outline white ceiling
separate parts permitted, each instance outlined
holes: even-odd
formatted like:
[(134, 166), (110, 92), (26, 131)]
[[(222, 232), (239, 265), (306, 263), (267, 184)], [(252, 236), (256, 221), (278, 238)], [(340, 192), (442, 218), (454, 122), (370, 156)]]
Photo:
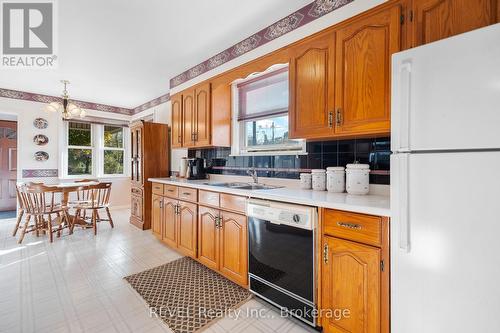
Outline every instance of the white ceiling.
[(5, 88), (52, 95), (60, 95), (62, 89), (59, 80), (66, 79), (72, 81), (69, 90), (71, 98), (129, 108), (134, 108), (169, 91), (169, 79), (311, 2), (311, 0), (170, 0), (58, 0), (59, 22), (59, 35), (58, 50), (59, 68), (54, 70), (0, 70), (0, 87)]

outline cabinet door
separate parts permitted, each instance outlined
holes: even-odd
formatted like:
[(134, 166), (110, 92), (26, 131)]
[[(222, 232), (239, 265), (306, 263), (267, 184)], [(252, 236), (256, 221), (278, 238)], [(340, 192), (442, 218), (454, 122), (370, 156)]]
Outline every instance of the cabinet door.
[(413, 11), (414, 15), (414, 46), (418, 46), (489, 25), (493, 24), (499, 21), (499, 0), (494, 0), (414, 0), (414, 7)]
[(153, 193), (152, 198), (152, 233), (161, 238), (162, 237), (161, 228), (163, 213), (163, 197), (159, 195)]
[(291, 95), (289, 109), (289, 126), (291, 138), (321, 138), (330, 136), (334, 134), (332, 113), (334, 109), (334, 34), (329, 34), (312, 41), (307, 41), (303, 45), (299, 45), (292, 50), (292, 57), (289, 70), (289, 83)]
[(206, 146), (210, 145), (211, 133), (211, 114), (210, 87), (210, 83), (207, 83), (197, 87), (195, 91), (195, 114), (196, 118), (195, 139), (195, 146)]
[(189, 90), (183, 91), (182, 96), (182, 119), (183, 147), (194, 147), (195, 143), (194, 138), (196, 126), (195, 123), (195, 99), (194, 88)]
[(132, 193), (131, 198), (131, 217), (138, 221), (143, 222), (143, 197), (138, 195), (133, 195)]
[(163, 207), (162, 230), (162, 238), (165, 244), (176, 249), (177, 245), (177, 219), (176, 210), (177, 200), (172, 199), (165, 197), (163, 200)]
[(325, 332), (337, 332), (370, 333), (380, 332), (381, 323), (380, 306), (381, 302), (380, 293), (380, 264), (381, 256), (380, 249), (332, 237), (324, 236), (324, 242), (328, 247), (327, 262), (323, 261), (322, 274), (322, 309), (336, 309), (340, 310), (349, 309), (349, 315), (338, 319), (325, 316), (322, 321)]
[(178, 250), (186, 255), (190, 256), (195, 258), (197, 253), (197, 206), (196, 204), (180, 201), (179, 202), (178, 227), (177, 240), (177, 244)]
[(398, 5), (366, 17), (365, 16), (337, 30), (336, 41), (336, 56), (335, 133), (344, 135), (390, 133), (391, 55), (400, 50), (400, 15), (401, 9)]
[(134, 186), (138, 187), (143, 185), (142, 174), (142, 162), (143, 158), (142, 153), (142, 126), (135, 126), (131, 128), (131, 181)]
[(227, 212), (222, 212), (222, 218), (220, 232), (220, 261), (219, 268), (221, 273), (228, 278), (239, 284), (244, 286), (247, 285), (248, 270), (247, 263), (248, 258), (247, 247), (247, 220), (246, 216)]
[(182, 147), (182, 94), (177, 94), (171, 97), (171, 103), (172, 117), (171, 134), (171, 144), (172, 148), (178, 148)]
[(213, 209), (202, 206), (199, 206), (198, 219), (198, 260), (211, 269), (218, 270), (219, 252), (218, 245), (219, 247), (219, 230), (217, 224), (217, 219), (220, 213), (218, 210)]

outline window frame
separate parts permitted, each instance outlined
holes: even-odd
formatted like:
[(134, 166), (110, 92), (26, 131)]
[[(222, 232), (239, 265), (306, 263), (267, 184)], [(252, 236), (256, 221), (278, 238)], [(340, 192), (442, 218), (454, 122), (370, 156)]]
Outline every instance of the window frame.
[(258, 73), (254, 73), (243, 79), (233, 81), (231, 85), (232, 105), (232, 135), (231, 156), (250, 156), (273, 155), (306, 155), (306, 140), (302, 139), (289, 139), (297, 142), (297, 144), (284, 144), (260, 146), (247, 146), (246, 141), (246, 122), (255, 121), (266, 119), (270, 119), (283, 116), (289, 116), (289, 108), (285, 111), (278, 113), (274, 110), (269, 110), (269, 114), (260, 114), (256, 117), (249, 119), (240, 119), (240, 110), (239, 89), (238, 85), (255, 80), (261, 77), (268, 77), (270, 73), (279, 71), (290, 66), (288, 64), (278, 64), (271, 66), (264, 71)]
[[(128, 128), (120, 125), (112, 124), (100, 124), (90, 123), (91, 129), (91, 146), (69, 146), (69, 122), (82, 123), (86, 123), (78, 120), (70, 121), (63, 121), (63, 133), (64, 141), (61, 154), (62, 159), (61, 163), (62, 175), (62, 179), (100, 178), (123, 178), (130, 177), (130, 169), (128, 161), (130, 152), (129, 151), (129, 132)], [(92, 149), (92, 174), (70, 175), (68, 173), (68, 161), (69, 155), (68, 150), (73, 148), (74, 149)], [(119, 174), (104, 174), (104, 150), (119, 150), (123, 151), (123, 173)], [(109, 126), (122, 127), (123, 133), (123, 148), (107, 147), (104, 146), (104, 126)]]

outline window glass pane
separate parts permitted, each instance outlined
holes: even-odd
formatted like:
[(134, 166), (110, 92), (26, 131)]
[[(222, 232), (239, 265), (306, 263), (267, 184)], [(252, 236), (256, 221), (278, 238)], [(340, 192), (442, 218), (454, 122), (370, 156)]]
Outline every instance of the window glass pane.
[(104, 150), (104, 174), (123, 174), (123, 162), (124, 152), (121, 150)]
[(238, 85), (239, 95), (239, 119), (241, 120), (264, 115), (269, 114), (283, 113), (288, 111), (289, 94), (288, 79), (288, 70), (285, 68), (263, 76)]
[(288, 139), (288, 115), (282, 116), (252, 121), (247, 121), (245, 124), (245, 130), (246, 146), (260, 146), (284, 144), (289, 145), (298, 143), (297, 141)]
[(73, 146), (91, 146), (91, 124), (85, 123), (81, 123), (69, 122), (68, 139), (68, 145)]
[(122, 127), (110, 126), (104, 126), (104, 145), (105, 147), (116, 148), (122, 148), (123, 146), (123, 129)]
[(77, 149), (69, 148), (68, 151), (68, 175), (88, 175), (92, 174), (92, 149)]

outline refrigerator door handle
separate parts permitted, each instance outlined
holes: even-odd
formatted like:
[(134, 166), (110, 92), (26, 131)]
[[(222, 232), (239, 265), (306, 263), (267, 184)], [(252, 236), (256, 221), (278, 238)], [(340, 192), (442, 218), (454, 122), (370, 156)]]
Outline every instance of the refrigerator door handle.
[(409, 204), (409, 154), (400, 154), (398, 160), (399, 176), (400, 174), (399, 185), (400, 187), (398, 195), (399, 195), (399, 212), (398, 216), (399, 222), (399, 248), (408, 252), (410, 251), (410, 227)]
[(412, 65), (411, 60), (406, 60), (401, 64), (400, 71), (401, 80), (400, 113), (400, 151), (410, 151), (410, 122), (411, 100), (411, 95)]
[(392, 121), (393, 146), (392, 149), (395, 152), (406, 152), (410, 151), (410, 122), (412, 78), (412, 62), (410, 58), (402, 61), (398, 64), (394, 64), (394, 70), (396, 74), (393, 81), (393, 92)]

